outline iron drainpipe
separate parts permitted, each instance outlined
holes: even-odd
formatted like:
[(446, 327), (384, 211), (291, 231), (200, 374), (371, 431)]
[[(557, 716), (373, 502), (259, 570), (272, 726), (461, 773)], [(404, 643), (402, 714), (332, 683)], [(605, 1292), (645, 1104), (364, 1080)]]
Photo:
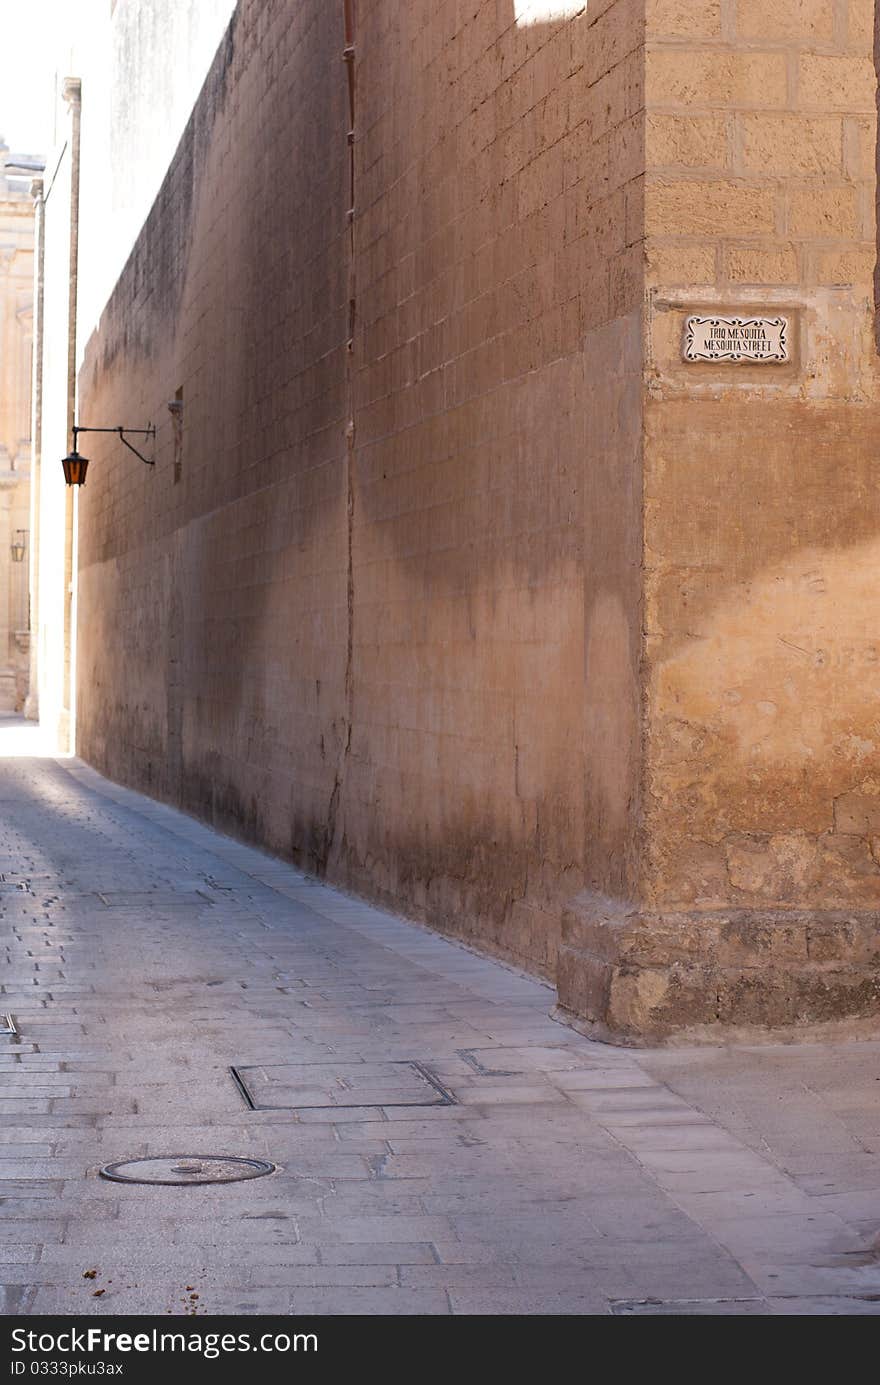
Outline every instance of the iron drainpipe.
[[(64, 81), (62, 94), (71, 111), (71, 165), (68, 326), (67, 416), (67, 431), (70, 439), (76, 417), (76, 376), (78, 260), (80, 181), (81, 109), (81, 79), (68, 76)], [(76, 541), (76, 501), (69, 489), (66, 495), (65, 526), (63, 668), (61, 721), (59, 739), (62, 746), (74, 750), (74, 703), (73, 670), (75, 654), (75, 583), (74, 560)]]

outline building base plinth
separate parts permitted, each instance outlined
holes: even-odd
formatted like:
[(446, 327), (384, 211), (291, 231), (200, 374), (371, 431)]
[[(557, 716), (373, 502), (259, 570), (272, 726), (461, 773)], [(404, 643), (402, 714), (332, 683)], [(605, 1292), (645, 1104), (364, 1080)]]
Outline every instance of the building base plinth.
[(880, 1021), (880, 912), (755, 910), (738, 908), (720, 911), (666, 913), (641, 910), (584, 892), (564, 911), (557, 981), (559, 1017), (598, 1037), (620, 1044), (642, 1046), (668, 1042), (723, 1041), (734, 1031), (797, 1031), (854, 1021)]

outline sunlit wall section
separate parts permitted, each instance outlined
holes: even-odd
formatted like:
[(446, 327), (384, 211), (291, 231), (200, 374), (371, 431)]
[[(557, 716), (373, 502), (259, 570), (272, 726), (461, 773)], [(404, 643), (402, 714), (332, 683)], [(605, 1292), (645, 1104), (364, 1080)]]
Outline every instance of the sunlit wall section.
[(588, 8), (588, 0), (513, 0), (516, 25), (523, 26), (534, 24), (542, 24), (573, 16)]
[(236, 4), (231, 0), (118, 0), (111, 13), (106, 0), (91, 13), (88, 42), (78, 41), (78, 60), (83, 83), (82, 203), (80, 257), (80, 354), (121, 272), (156, 197)]
[[(50, 154), (45, 177), (45, 312), (43, 340), (42, 464), (38, 496), (40, 535), (32, 597), (38, 616), (36, 671), (39, 716), (45, 731), (64, 751), (75, 742), (77, 495), (64, 487), (59, 459), (69, 450), (71, 419), (88, 425), (143, 424), (146, 419), (84, 418), (79, 408), (71, 362), (77, 366), (154, 201), (216, 51), (223, 40), (235, 0), (118, 0), (78, 0), (77, 6), (57, 5), (45, 40), (55, 53), (56, 148)], [(81, 90), (78, 208), (71, 206), (72, 113), (63, 95), (66, 78), (75, 78)], [(76, 299), (70, 298), (71, 228), (76, 221)], [(95, 466), (103, 465), (101, 450), (92, 446)]]
[(64, 690), (69, 662), (66, 613), (71, 595), (66, 589), (65, 572), (68, 549), (68, 497), (59, 461), (68, 450), (68, 388), (71, 155), (69, 139), (63, 137), (47, 164), (45, 179), (45, 329), (42, 335), (43, 368), (41, 465), (39, 475), (40, 539), (36, 570), (39, 586), (37, 646), (38, 703), (41, 726), (63, 751), (69, 748), (70, 736), (69, 698)]

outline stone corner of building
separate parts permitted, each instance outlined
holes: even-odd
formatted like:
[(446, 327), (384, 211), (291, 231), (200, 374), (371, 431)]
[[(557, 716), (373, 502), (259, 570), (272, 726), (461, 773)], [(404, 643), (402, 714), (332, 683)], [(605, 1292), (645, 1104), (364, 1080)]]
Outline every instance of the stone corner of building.
[(555, 1017), (592, 1036), (625, 1046), (647, 1046), (672, 1042), (725, 1042), (732, 1038), (810, 1037), (815, 1032), (874, 1025), (880, 1035), (880, 918), (875, 911), (797, 911), (741, 908), (686, 912), (657, 912), (583, 891), (563, 911), (557, 978), (558, 1004)]

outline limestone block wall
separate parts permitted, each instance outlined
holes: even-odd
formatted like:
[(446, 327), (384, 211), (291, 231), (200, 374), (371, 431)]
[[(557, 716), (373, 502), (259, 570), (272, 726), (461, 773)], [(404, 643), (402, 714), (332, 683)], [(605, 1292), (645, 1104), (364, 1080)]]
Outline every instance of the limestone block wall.
[[(880, 747), (869, 744), (877, 686), (873, 603), (865, 600), (877, 527), (878, 423), (873, 325), (875, 104), (872, 3), (762, 5), (741, 0), (735, 7), (707, 6), (701, 27), (657, 19), (648, 56), (650, 185), (647, 202), (654, 355), (649, 370), (648, 558), (654, 743), (652, 766), (660, 791), (649, 830), (658, 843), (649, 874), (653, 899), (666, 902), (737, 897), (742, 903), (876, 904), (880, 898), (880, 871), (867, 842), (841, 841), (839, 795), (851, 795), (877, 772)], [(693, 303), (703, 282), (708, 301), (761, 308), (767, 302), (791, 306), (798, 360), (781, 370), (710, 366), (701, 376), (677, 363), (682, 292)], [(689, 794), (703, 843), (698, 870), (680, 829), (663, 831), (665, 794)], [(703, 761), (698, 789), (683, 764)]]
[[(585, 620), (619, 622), (637, 523), (629, 498), (639, 443), (638, 406), (618, 431), (621, 396), (639, 369), (641, 224), (628, 210), (642, 174), (640, 6), (626, 3), (595, 5), (574, 19), (516, 24), (514, 7), (376, 3), (359, 10), (356, 228), (355, 469), (353, 508), (353, 734), (344, 756), (338, 869), (346, 880), (553, 973), (562, 901), (579, 886), (586, 858), (608, 840), (602, 872), (619, 871), (629, 818), (626, 779), (630, 726), (610, 737), (588, 733), (608, 705), (604, 667), (590, 706), (584, 707)], [(610, 788), (619, 819), (607, 824), (604, 799), (585, 781)], [(629, 661), (629, 625), (612, 632)]]
[(93, 465), (79, 501), (78, 751), (107, 774), (183, 806), (333, 879), (553, 975), (563, 904), (589, 877), (596, 889), (631, 892), (639, 875), (641, 498), (644, 216), (644, 0), (597, 0), (582, 8), (491, 0), (363, 0), (351, 7), (318, 0), (240, 0), (152, 211), (89, 344), (80, 378), (80, 417), (159, 423), (155, 470), (143, 467), (109, 438), (87, 438)]
[[(874, 316), (876, 96), (873, 2), (853, 0), (648, 0), (646, 60), (646, 300), (644, 494), (644, 787), (639, 882), (628, 898), (582, 900), (571, 916), (568, 1005), (619, 1032), (645, 1037), (689, 1026), (794, 1024), (875, 1014), (880, 1000), (880, 721), (880, 652), (876, 588), (880, 422)], [(792, 326), (792, 361), (785, 365), (685, 364), (681, 352), (685, 316), (701, 311), (786, 314)]]
[(234, 14), (158, 197), (89, 346), (80, 379), (80, 416), (158, 424), (155, 471), (144, 467), (111, 440), (87, 438), (93, 468), (80, 498), (79, 749), (105, 771), (284, 852), (294, 852), (293, 797), (306, 818), (325, 818), (334, 776), (321, 745), (341, 732), (346, 639), (345, 347), (348, 323), (346, 293), (347, 132), (339, 15), (325, 5), (249, 5)]
[[(355, 4), (240, 0), (158, 196), (87, 350), (80, 378), (80, 418), (159, 423), (154, 471), (102, 437), (89, 440), (93, 466), (79, 502), (78, 750), (96, 766), (348, 886), (557, 978), (561, 1010), (626, 1041), (866, 1018), (880, 1007), (880, 748), (876, 582), (877, 411), (874, 6), (866, 0), (531, 0), (360, 0)], [(693, 312), (786, 317), (791, 359), (779, 365), (684, 361), (684, 320)], [(135, 110), (115, 125), (123, 163)], [(80, 237), (101, 235), (97, 206)]]

